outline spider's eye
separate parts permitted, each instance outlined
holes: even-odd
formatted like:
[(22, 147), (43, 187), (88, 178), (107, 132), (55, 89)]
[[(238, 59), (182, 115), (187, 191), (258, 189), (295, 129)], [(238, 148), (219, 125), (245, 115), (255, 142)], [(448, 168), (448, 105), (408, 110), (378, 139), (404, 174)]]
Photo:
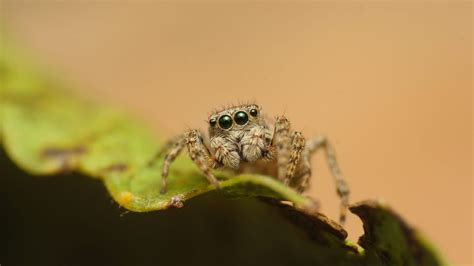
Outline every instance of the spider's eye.
[(214, 127), (215, 126), (217, 122), (216, 118), (213, 118), (209, 120), (209, 122), (210, 126)]
[(240, 111), (236, 113), (235, 113), (234, 117), (234, 121), (239, 125), (243, 125), (247, 123), (248, 121), (248, 117), (247, 113), (243, 112), (244, 111)]
[(256, 117), (258, 114), (258, 110), (256, 109), (251, 109), (250, 111), (250, 115), (254, 117)]
[(229, 129), (232, 125), (233, 122), (231, 117), (228, 115), (224, 115), (219, 118), (219, 126), (223, 129)]

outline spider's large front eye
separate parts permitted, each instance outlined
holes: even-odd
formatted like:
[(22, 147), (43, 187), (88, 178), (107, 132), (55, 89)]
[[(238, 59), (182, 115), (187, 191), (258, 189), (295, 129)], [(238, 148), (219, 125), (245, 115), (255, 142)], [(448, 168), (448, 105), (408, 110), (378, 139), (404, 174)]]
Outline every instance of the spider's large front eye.
[(251, 114), (254, 118), (255, 117), (258, 115), (258, 110), (256, 109), (251, 109), (250, 112), (250, 116)]
[(223, 129), (229, 129), (232, 125), (233, 122), (231, 117), (228, 115), (224, 115), (219, 118), (219, 126)]
[(234, 121), (239, 125), (243, 125), (247, 123), (248, 121), (248, 117), (247, 113), (243, 112), (244, 111), (240, 111), (236, 113), (235, 113), (234, 117)]

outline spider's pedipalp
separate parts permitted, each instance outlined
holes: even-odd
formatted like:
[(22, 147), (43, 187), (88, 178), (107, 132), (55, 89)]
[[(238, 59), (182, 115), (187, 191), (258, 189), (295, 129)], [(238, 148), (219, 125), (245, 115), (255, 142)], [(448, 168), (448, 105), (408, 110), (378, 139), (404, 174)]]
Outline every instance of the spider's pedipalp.
[(238, 152), (238, 147), (235, 142), (229, 139), (232, 135), (227, 138), (220, 136), (213, 137), (210, 141), (211, 150), (214, 152), (214, 156), (217, 161), (224, 166), (233, 169), (237, 169), (240, 164), (240, 156)]
[(251, 127), (249, 131), (244, 133), (240, 141), (243, 159), (249, 162), (253, 162), (261, 158), (266, 149), (268, 145), (266, 142), (266, 128), (260, 124), (255, 126)]

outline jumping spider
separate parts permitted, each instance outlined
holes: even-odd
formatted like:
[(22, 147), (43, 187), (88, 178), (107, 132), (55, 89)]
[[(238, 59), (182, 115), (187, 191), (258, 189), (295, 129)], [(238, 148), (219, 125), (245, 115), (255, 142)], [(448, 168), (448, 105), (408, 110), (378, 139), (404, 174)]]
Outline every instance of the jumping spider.
[(186, 146), (191, 158), (203, 173), (210, 183), (220, 188), (219, 182), (213, 174), (212, 169), (223, 167), (234, 169), (239, 173), (246, 172), (258, 173), (275, 176), (285, 184), (302, 193), (308, 188), (311, 174), (311, 156), (320, 148), (325, 150), (328, 164), (334, 178), (338, 194), (341, 200), (340, 221), (344, 221), (348, 202), (349, 190), (338, 166), (333, 149), (325, 137), (319, 136), (306, 141), (301, 132), (291, 130), (289, 120), (283, 116), (276, 117), (273, 127), (268, 125), (260, 107), (255, 104), (242, 105), (229, 107), (212, 113), (208, 119), (209, 142), (205, 141), (201, 133), (194, 129), (188, 131), (169, 142), (162, 152), (166, 152), (162, 168), (162, 179), (161, 192), (165, 194), (167, 187), (167, 178), (170, 165)]

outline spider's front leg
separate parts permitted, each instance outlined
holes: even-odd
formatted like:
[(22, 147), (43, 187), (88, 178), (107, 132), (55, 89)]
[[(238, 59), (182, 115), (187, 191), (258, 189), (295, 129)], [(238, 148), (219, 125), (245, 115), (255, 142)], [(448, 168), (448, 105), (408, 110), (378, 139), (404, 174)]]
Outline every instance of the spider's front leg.
[(211, 158), (208, 148), (205, 145), (201, 133), (197, 130), (191, 130), (186, 133), (186, 143), (188, 150), (189, 155), (199, 168), (204, 174), (208, 180), (208, 181), (219, 189), (221, 188), (219, 182), (213, 174), (212, 172), (212, 168), (214, 164), (214, 159)]
[(292, 133), (291, 142), (291, 152), (288, 165), (287, 164), (287, 168), (285, 180), (285, 184), (289, 185), (290, 183), (293, 179), (298, 166), (301, 155), (305, 147), (305, 139), (302, 134), (301, 132), (296, 132), (296, 131)]
[(170, 165), (180, 153), (182, 149), (186, 146), (190, 157), (193, 161), (205, 175), (209, 182), (216, 186), (217, 188), (221, 188), (219, 182), (213, 174), (212, 172), (213, 160), (210, 156), (209, 151), (205, 145), (201, 133), (197, 130), (190, 130), (177, 140), (173, 146), (168, 152), (165, 157), (163, 164), (162, 173), (162, 182), (161, 193), (165, 193), (167, 185), (166, 178), (168, 175)]
[(289, 185), (295, 173), (302, 152), (305, 146), (305, 140), (300, 132), (293, 132), (290, 137), (290, 124), (287, 118), (282, 116), (276, 118), (274, 133), (272, 141), (272, 146), (276, 147), (277, 155), (278, 179), (282, 181), (287, 185)]
[(276, 119), (272, 141), (272, 146), (275, 147), (277, 159), (278, 177), (279, 181), (285, 181), (286, 173), (286, 169), (289, 161), (290, 151), (290, 138), (289, 134), (290, 128), (290, 124), (286, 117), (282, 116), (276, 117)]

